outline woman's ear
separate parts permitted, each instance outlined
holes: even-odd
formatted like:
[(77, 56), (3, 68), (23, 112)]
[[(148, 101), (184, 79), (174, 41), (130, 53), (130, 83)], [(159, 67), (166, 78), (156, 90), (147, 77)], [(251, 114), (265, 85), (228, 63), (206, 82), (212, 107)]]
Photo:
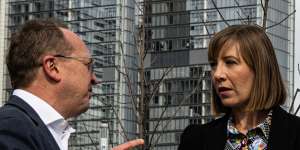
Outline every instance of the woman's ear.
[(56, 58), (53, 56), (48, 55), (46, 56), (42, 59), (42, 65), (45, 75), (49, 78), (57, 82), (61, 80), (61, 77), (59, 69), (56, 62)]

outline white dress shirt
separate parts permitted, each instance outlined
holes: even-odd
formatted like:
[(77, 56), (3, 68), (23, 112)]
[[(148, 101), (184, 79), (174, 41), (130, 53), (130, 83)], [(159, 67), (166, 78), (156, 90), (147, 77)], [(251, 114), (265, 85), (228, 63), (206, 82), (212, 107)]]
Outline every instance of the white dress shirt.
[(45, 101), (29, 92), (24, 90), (18, 89), (17, 89), (13, 91), (13, 95), (20, 97), (22, 99), (33, 108), (35, 112), (36, 112), (47, 127), (53, 136), (61, 150), (68, 150), (68, 140), (70, 136), (71, 133), (76, 132), (61, 115), (51, 106)]

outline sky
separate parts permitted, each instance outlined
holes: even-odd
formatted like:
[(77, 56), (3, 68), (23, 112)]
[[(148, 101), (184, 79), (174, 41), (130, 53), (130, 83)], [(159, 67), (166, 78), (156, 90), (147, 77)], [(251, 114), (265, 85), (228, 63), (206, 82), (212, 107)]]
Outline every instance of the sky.
[[(295, 55), (294, 60), (295, 64), (294, 81), (294, 90), (295, 92), (298, 87), (300, 90), (300, 72), (298, 72), (298, 64), (300, 65), (300, 32), (300, 2), (299, 0), (295, 0), (296, 6), (296, 13), (295, 18), (296, 16), (295, 23)], [(300, 104), (300, 92), (298, 92), (296, 99), (295, 106), (297, 106)], [(299, 116), (300, 116), (300, 113), (296, 114)], [(293, 108), (297, 109), (295, 107)]]

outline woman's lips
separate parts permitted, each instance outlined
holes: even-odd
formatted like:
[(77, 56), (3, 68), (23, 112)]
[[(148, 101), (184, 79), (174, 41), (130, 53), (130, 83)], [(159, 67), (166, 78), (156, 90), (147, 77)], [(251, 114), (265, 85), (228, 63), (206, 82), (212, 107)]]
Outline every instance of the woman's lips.
[(219, 87), (218, 90), (219, 96), (222, 98), (226, 98), (230, 96), (230, 91), (233, 89), (226, 87)]

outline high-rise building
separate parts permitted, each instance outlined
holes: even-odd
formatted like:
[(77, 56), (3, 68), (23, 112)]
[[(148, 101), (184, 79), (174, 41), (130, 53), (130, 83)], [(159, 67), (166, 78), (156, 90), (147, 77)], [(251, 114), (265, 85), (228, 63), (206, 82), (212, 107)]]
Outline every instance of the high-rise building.
[[(146, 35), (145, 42), (146, 51), (149, 53), (146, 57), (146, 71), (145, 76), (149, 83), (149, 89), (155, 89), (156, 83), (161, 82), (154, 95), (150, 92), (148, 97), (152, 99), (149, 105), (149, 129), (147, 141), (158, 150), (172, 149), (176, 150), (179, 143), (181, 131), (189, 124), (201, 124), (211, 120), (210, 107), (210, 97), (211, 81), (209, 75), (210, 68), (207, 59), (207, 48), (209, 40), (213, 34), (230, 25), (237, 24), (256, 24), (261, 25), (263, 21), (263, 9), (260, 0), (158, 0), (145, 0), (145, 31)], [(289, 90), (289, 96), (293, 96), (293, 86), (294, 24), (294, 19), (293, 12), (295, 9), (293, 0), (270, 0), (267, 10), (268, 13), (266, 30), (274, 46), (280, 67), (282, 76)], [(289, 107), (290, 101), (284, 106)]]
[[(86, 44), (90, 50), (95, 60), (94, 70), (97, 78), (101, 83), (93, 88), (94, 94), (91, 100), (90, 109), (85, 113), (71, 120), (72, 126), (76, 129), (76, 133), (72, 134), (69, 147), (74, 150), (79, 149), (95, 149), (104, 148), (109, 149), (109, 147), (125, 142), (127, 137), (128, 139), (136, 138), (137, 132), (137, 126), (130, 101), (129, 91), (124, 80), (129, 79), (134, 83), (138, 82), (135, 73), (134, 65), (136, 61), (135, 54), (135, 49), (133, 37), (134, 29), (134, 0), (121, 1), (117, 0), (20, 0), (7, 0), (6, 4), (9, 10), (7, 14), (8, 20), (6, 28), (9, 33), (13, 32), (22, 24), (26, 21), (37, 18), (48, 18), (55, 17), (65, 22), (71, 30), (78, 34)], [(6, 95), (8, 96), (11, 91), (10, 85), (7, 85)], [(126, 77), (122, 74), (125, 70), (131, 73)], [(126, 139), (123, 135), (125, 131)]]
[(5, 85), (6, 81), (4, 77), (5, 69), (5, 60), (4, 62), (5, 51), (4, 51), (6, 43), (5, 42), (6, 32), (5, 27), (6, 19), (5, 15), (6, 17), (6, 0), (2, 0), (1, 2), (0, 0), (0, 91), (0, 103), (1, 107), (4, 101), (1, 100), (5, 99), (5, 91), (4, 93)]
[[(147, 135), (145, 139), (152, 149), (163, 150), (173, 150), (177, 149), (182, 131), (188, 124), (202, 124), (211, 120), (210, 107), (211, 88), (210, 69), (207, 59), (207, 48), (209, 40), (214, 34), (229, 25), (236, 24), (262, 24), (263, 17), (261, 0), (131, 0), (0, 0), (0, 49), (7, 47), (3, 40), (9, 37), (15, 29), (29, 19), (54, 17), (64, 21), (75, 32), (82, 38), (91, 51), (95, 60), (95, 74), (102, 83), (94, 87), (94, 95), (91, 101), (91, 108), (85, 113), (71, 120), (76, 132), (70, 139), (70, 150), (91, 149), (107, 149), (111, 146), (122, 143), (126, 140), (125, 134), (129, 139), (137, 137), (137, 127), (132, 98), (139, 89), (137, 88), (139, 77), (137, 73), (141, 68), (137, 68), (138, 61), (135, 35), (138, 27), (145, 27), (145, 84), (147, 105), (145, 130)], [(289, 90), (289, 96), (293, 96), (294, 32), (294, 15), (291, 15), (294, 10), (294, 0), (271, 0), (268, 7), (267, 32), (275, 48), (282, 75)], [(3, 72), (5, 81), (1, 82), (5, 97), (9, 96), (11, 89), (7, 74)], [(139, 20), (135, 14), (135, 10), (146, 10), (138, 15), (144, 15)], [(135, 26), (135, 23), (143, 22), (145, 26)], [(0, 51), (0, 60), (3, 59), (3, 51)], [(130, 79), (131, 87), (126, 86)], [(129, 72), (128, 76), (123, 73)], [(288, 101), (286, 108), (290, 105)], [(144, 4), (139, 8), (135, 7)]]

